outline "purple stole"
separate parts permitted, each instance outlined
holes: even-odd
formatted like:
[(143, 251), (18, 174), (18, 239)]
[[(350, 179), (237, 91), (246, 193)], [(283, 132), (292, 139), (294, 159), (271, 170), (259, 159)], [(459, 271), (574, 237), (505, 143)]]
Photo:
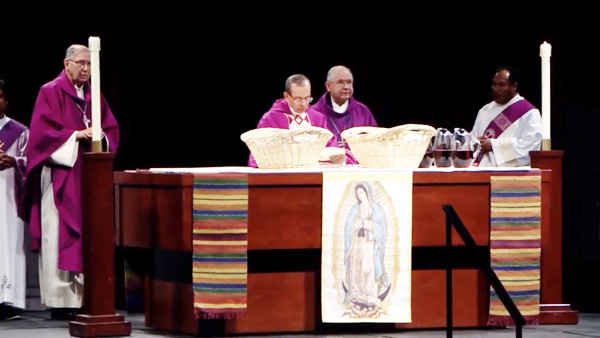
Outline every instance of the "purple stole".
[[(514, 122), (520, 118), (530, 110), (536, 107), (524, 99), (516, 102), (507, 107), (490, 122), (483, 134), (486, 137), (492, 139), (496, 139)], [(480, 152), (472, 165), (477, 166), (480, 162), (484, 155), (484, 153)]]
[(0, 150), (6, 152), (26, 129), (26, 127), (19, 123), (11, 119), (8, 123), (7, 122), (1, 130), (0, 128), (0, 144), (2, 144)]

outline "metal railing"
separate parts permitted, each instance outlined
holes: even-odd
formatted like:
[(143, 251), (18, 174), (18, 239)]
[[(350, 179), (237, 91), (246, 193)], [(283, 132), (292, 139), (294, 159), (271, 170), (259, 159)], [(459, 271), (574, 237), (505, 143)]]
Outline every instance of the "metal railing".
[[(452, 205), (443, 205), (442, 208), (446, 215), (446, 247), (448, 255), (446, 269), (446, 308), (447, 312), (446, 325), (446, 329), (447, 337), (452, 337), (453, 327), (453, 315), (452, 306), (453, 302), (452, 293), (452, 270), (453, 266), (452, 247), (452, 226), (454, 228), (466, 246), (470, 248), (477, 248), (477, 244), (454, 209)], [(515, 304), (491, 267), (491, 261), (488, 259), (484, 267), (480, 267), (486, 275), (491, 285), (514, 321), (516, 329), (516, 338), (522, 338), (522, 327), (526, 322)]]

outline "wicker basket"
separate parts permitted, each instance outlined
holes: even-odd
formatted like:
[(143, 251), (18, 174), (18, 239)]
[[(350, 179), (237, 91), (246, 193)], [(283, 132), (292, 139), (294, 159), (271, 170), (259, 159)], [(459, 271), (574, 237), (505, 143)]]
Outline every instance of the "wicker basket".
[(241, 135), (241, 140), (245, 142), (252, 154), (259, 168), (264, 169), (310, 168), (317, 166), (322, 151), (333, 135), (329, 130), (318, 127), (309, 126), (291, 130), (275, 128), (264, 128), (254, 129), (246, 132)]
[(395, 127), (389, 129), (377, 127), (355, 127), (342, 132), (341, 136), (346, 140), (353, 154), (362, 168), (405, 168), (409, 169), (418, 168), (430, 142), (432, 137), (436, 135), (436, 129), (430, 126), (414, 124), (408, 124)]

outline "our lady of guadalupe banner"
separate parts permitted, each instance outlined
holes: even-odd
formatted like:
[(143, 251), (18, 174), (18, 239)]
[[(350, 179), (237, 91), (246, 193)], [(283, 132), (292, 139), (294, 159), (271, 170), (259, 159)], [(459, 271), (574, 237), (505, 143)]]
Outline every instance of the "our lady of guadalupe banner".
[(323, 172), (322, 266), (321, 289), (322, 322), (367, 322), (406, 323), (411, 321), (411, 261), (412, 239), (412, 172), (383, 173), (353, 173)]

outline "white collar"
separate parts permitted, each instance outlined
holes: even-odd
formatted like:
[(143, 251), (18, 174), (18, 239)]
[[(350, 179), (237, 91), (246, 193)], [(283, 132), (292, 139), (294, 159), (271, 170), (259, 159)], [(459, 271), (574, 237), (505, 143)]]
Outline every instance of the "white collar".
[(304, 117), (304, 116), (306, 113), (306, 111), (305, 111), (301, 113), (299, 113), (295, 112), (289, 103), (288, 104), (288, 105), (292, 114), (295, 115), (299, 115), (303, 117)]
[(501, 105), (494, 101), (495, 105), (498, 107), (507, 107), (516, 102), (523, 99), (523, 97), (522, 97), (517, 93), (510, 101), (503, 105)]
[(338, 105), (330, 96), (331, 101), (333, 110), (337, 113), (341, 114), (346, 112), (347, 109), (349, 104), (349, 100), (346, 100), (342, 105)]
[(1, 120), (0, 118), (0, 129), (2, 129), (10, 120), (10, 118), (9, 117), (5, 115)]
[(79, 98), (84, 99), (84, 91), (83, 86), (84, 88), (83, 84), (81, 87), (79, 87), (76, 85), (74, 85), (76, 90), (76, 92)]

